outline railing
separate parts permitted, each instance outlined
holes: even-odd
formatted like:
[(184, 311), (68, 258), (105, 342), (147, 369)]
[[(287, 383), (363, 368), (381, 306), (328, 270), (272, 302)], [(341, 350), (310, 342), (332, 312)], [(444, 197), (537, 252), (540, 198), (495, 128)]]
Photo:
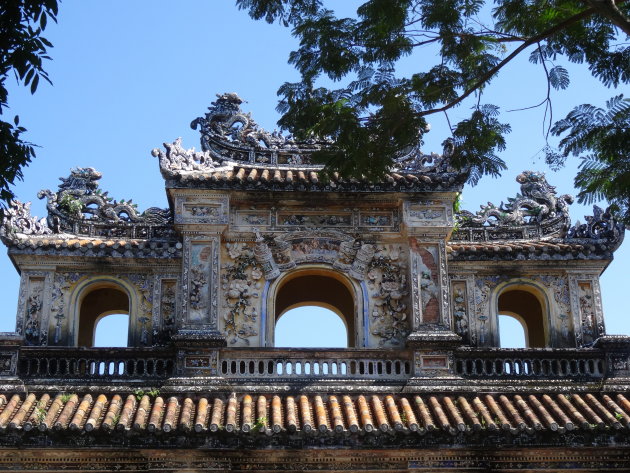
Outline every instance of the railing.
[(22, 348), (20, 352), (17, 373), (22, 378), (58, 379), (105, 380), (124, 379), (128, 380), (139, 379), (143, 380), (165, 378), (173, 375), (175, 370), (175, 358), (173, 350), (154, 349), (120, 348), (113, 349), (85, 348), (54, 348), (38, 349)]
[(403, 380), (409, 378), (413, 372), (412, 356), (410, 352), (382, 350), (361, 350), (301, 349), (297, 350), (271, 349), (260, 350), (254, 349), (226, 349), (221, 352), (219, 364), (219, 375), (229, 378), (278, 378), (295, 380), (304, 379), (361, 379), (384, 380)]
[(454, 373), (464, 377), (491, 378), (603, 378), (607, 373), (607, 366), (604, 354), (598, 350), (550, 349), (471, 349), (458, 349), (455, 359)]
[[(235, 382), (260, 381), (290, 382), (359, 380), (400, 383), (414, 376), (413, 350), (234, 348), (219, 348), (216, 369), (209, 367), (207, 373), (184, 370), (180, 375), (187, 377), (204, 376), (218, 376)], [(176, 375), (176, 350), (169, 348), (128, 348), (20, 347), (16, 375), (24, 380), (60, 380), (71, 382), (159, 382)], [(455, 376), (490, 380), (515, 379), (599, 379), (609, 374), (605, 351), (597, 349), (513, 349), (469, 348), (455, 349), (451, 373)]]

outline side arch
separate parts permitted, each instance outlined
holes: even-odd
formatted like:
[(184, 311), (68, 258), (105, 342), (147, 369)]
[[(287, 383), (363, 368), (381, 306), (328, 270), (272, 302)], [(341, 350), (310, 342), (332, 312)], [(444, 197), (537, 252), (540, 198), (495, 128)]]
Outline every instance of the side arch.
[(552, 347), (554, 339), (551, 318), (551, 307), (547, 292), (544, 287), (531, 280), (525, 279), (512, 279), (496, 287), (493, 296), (493, 309), (492, 313), (493, 329), (493, 346), (501, 346), (499, 330), (499, 315), (505, 315), (513, 317), (523, 326), (525, 337), (526, 346), (535, 348)]
[(364, 329), (365, 325), (365, 299), (363, 287), (356, 281), (352, 280), (342, 273), (322, 264), (299, 265), (293, 270), (284, 274), (269, 284), (265, 291), (262, 316), (264, 339), (260, 345), (271, 347), (275, 346), (275, 330), (277, 321), (283, 314), (292, 309), (304, 306), (318, 306), (331, 310), (339, 316), (346, 326), (348, 337), (348, 348), (365, 347)]
[(76, 286), (70, 296), (69, 303), (70, 322), (69, 327), (70, 331), (69, 338), (71, 344), (75, 346), (92, 346), (94, 342), (94, 331), (98, 322), (104, 317), (116, 313), (127, 313), (129, 317), (129, 324), (127, 328), (127, 346), (135, 346), (139, 345), (136, 334), (132, 327), (137, 325), (139, 301), (133, 286), (123, 279), (107, 276), (98, 276), (83, 281)]

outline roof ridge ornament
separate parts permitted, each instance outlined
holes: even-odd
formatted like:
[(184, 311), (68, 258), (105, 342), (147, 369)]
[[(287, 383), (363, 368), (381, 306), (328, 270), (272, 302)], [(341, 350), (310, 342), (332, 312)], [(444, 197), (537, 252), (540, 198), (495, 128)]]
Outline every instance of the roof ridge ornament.
[(101, 190), (98, 182), (103, 175), (92, 167), (82, 168), (73, 168), (67, 178), (58, 178), (62, 181), (56, 193), (45, 188), (37, 193), (39, 199), (47, 198), (48, 226), (55, 233), (67, 233), (94, 236), (108, 236), (146, 238), (153, 236), (169, 236), (166, 228), (157, 231), (158, 235), (152, 230), (172, 224), (171, 210), (152, 207), (141, 213), (137, 210), (137, 205), (130, 199), (117, 201)]
[[(283, 135), (278, 131), (269, 132), (260, 127), (248, 112), (242, 111), (241, 106), (245, 101), (235, 93), (219, 94), (204, 116), (194, 119), (191, 123), (192, 129), (200, 129), (202, 151), (197, 152), (192, 148), (187, 150), (182, 147), (180, 138), (171, 144), (164, 143), (166, 150), (154, 149), (151, 153), (160, 160), (161, 173), (167, 179), (179, 180), (187, 185), (209, 185), (215, 187), (218, 180), (224, 188), (232, 186), (264, 188), (277, 185), (282, 175), (275, 174), (272, 182), (268, 180), (263, 171), (292, 172), (287, 180), (300, 190), (311, 189), (315, 190), (342, 191), (349, 185), (353, 191), (361, 187), (365, 191), (373, 190), (377, 191), (396, 190), (400, 187), (408, 191), (430, 188), (444, 189), (461, 188), (467, 177), (468, 170), (457, 170), (450, 165), (453, 143), (447, 140), (443, 154), (425, 154), (416, 146), (403, 150), (395, 157), (393, 165), (389, 172), (400, 175), (394, 177), (386, 176), (384, 182), (366, 182), (358, 183), (353, 179), (344, 180), (342, 175), (334, 179), (347, 182), (343, 185), (320, 183), (316, 174), (324, 169), (324, 165), (313, 162), (312, 155), (317, 152), (335, 146), (331, 139), (312, 139), (301, 141), (290, 135)], [(405, 175), (404, 186), (395, 181)], [(239, 174), (238, 166), (246, 170)], [(242, 173), (247, 173), (247, 179), (242, 179)]]
[(52, 234), (52, 231), (48, 226), (45, 218), (39, 218), (31, 215), (30, 210), (31, 202), (27, 202), (23, 203), (18, 200), (11, 200), (10, 205), (1, 212), (2, 216), (0, 223), (0, 237), (3, 241), (12, 240), (19, 234), (32, 236)]
[(613, 246), (610, 251), (616, 250), (621, 244), (624, 238), (625, 232), (625, 228), (624, 224), (615, 220), (609, 206), (605, 211), (597, 205), (593, 205), (593, 216), (585, 216), (586, 223), (582, 224), (579, 220), (567, 230), (567, 239), (580, 240), (586, 239), (591, 240), (598, 240), (607, 239)]
[(513, 198), (509, 198), (507, 203), (501, 202), (498, 206), (489, 201), (487, 205), (482, 205), (480, 210), (474, 213), (464, 210), (458, 214), (459, 223), (461, 228), (472, 227), (481, 227), (518, 226), (533, 224), (539, 224), (546, 220), (562, 218), (567, 220), (567, 228), (570, 221), (568, 206), (573, 203), (573, 196), (566, 194), (560, 196), (556, 195), (555, 187), (548, 184), (544, 173), (533, 171), (524, 171), (515, 178), (521, 185), (521, 192)]

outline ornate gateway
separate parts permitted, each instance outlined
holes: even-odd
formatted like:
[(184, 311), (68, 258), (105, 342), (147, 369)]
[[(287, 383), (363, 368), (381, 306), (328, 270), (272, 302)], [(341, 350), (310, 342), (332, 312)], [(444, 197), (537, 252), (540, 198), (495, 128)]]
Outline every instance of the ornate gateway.
[[(303, 142), (261, 129), (240, 107), (243, 101), (235, 94), (222, 94), (192, 126), (201, 131), (201, 151), (184, 149), (180, 140), (153, 151), (165, 180), (169, 208), (140, 210), (131, 200), (116, 200), (98, 187), (101, 174), (93, 168), (74, 168), (55, 191), (42, 190), (38, 197), (47, 199), (47, 219), (30, 216), (30, 203), (15, 202), (3, 213), (0, 235), (21, 275), (16, 332), (0, 336), (0, 468), (16, 470), (283, 471), (407, 471), (630, 470), (630, 339), (606, 334), (598, 279), (623, 239), (624, 229), (608, 212), (596, 207), (585, 223), (570, 224), (568, 195), (558, 195), (542, 174), (526, 170), (517, 177), (521, 191), (501, 205), (489, 203), (479, 211), (454, 213), (453, 205), (468, 173), (451, 167), (448, 156), (406, 151), (380, 182), (328, 176), (309, 157), (332, 142)], [(342, 349), (275, 349), (276, 321), (292, 307), (314, 304), (331, 308), (344, 320), (349, 347)], [(94, 331), (99, 319), (112, 313), (129, 314), (128, 348), (94, 348)], [(511, 316), (523, 325), (527, 348), (501, 349), (499, 316)]]

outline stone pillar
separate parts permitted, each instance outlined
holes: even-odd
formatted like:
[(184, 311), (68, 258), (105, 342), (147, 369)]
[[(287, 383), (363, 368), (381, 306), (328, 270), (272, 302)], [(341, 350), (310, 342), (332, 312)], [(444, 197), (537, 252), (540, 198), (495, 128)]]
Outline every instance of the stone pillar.
[(176, 333), (172, 337), (182, 353), (178, 353), (178, 360), (182, 360), (181, 373), (186, 373), (188, 364), (197, 371), (203, 357), (206, 349), (225, 345), (225, 337), (218, 329), (218, 303), (220, 283), (220, 256), (221, 234), (227, 229), (229, 212), (229, 195), (192, 189), (169, 189), (174, 205), (174, 224), (183, 239), (182, 278), (180, 288), (181, 309), (176, 318)]
[(446, 251), (446, 241), (453, 229), (453, 217), (452, 204), (455, 194), (447, 193), (439, 200), (418, 200), (405, 202), (403, 208), (403, 219), (409, 239), (410, 262), (413, 310), (411, 325), (411, 331), (406, 344), (411, 347), (426, 347), (438, 345), (449, 345), (461, 343), (461, 338), (453, 331)]

